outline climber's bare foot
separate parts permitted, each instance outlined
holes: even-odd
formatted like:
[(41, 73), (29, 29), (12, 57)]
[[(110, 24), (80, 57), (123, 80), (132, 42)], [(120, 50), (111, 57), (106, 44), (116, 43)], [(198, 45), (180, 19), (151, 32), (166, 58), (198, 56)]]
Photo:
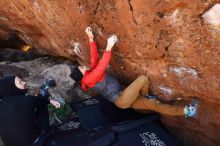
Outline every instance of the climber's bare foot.
[(85, 30), (86, 33), (89, 39), (92, 40), (94, 39), (94, 37), (91, 27), (87, 27)]

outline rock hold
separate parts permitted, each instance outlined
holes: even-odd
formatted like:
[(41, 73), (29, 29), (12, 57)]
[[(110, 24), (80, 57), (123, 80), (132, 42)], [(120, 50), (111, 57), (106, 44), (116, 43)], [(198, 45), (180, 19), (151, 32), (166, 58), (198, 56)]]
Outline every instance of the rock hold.
[(220, 4), (217, 4), (215, 5), (210, 9), (202, 15), (203, 18), (205, 22), (215, 27), (220, 27)]

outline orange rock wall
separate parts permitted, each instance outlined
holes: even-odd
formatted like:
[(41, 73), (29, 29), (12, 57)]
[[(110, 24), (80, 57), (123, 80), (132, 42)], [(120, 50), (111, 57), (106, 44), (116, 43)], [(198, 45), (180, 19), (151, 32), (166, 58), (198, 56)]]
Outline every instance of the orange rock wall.
[[(109, 69), (113, 74), (125, 84), (129, 83), (141, 74), (149, 75), (151, 92), (160, 95), (162, 100), (170, 100), (179, 97), (185, 98), (197, 96), (200, 98), (199, 111), (198, 116), (194, 119), (163, 117), (164, 123), (168, 126), (170, 131), (185, 145), (220, 145), (220, 141), (219, 137), (220, 131), (220, 102), (219, 98), (220, 92), (219, 88), (220, 78), (220, 29), (214, 29), (205, 23), (201, 16), (204, 13), (215, 4), (220, 3), (220, 0), (117, 0), (31, 0), (0, 0), (0, 26), (6, 28), (20, 36), (28, 44), (53, 55), (62, 56), (72, 59), (76, 59), (82, 63), (88, 63), (89, 59), (89, 49), (87, 37), (85, 35), (84, 30), (89, 24), (94, 29), (96, 37), (101, 53), (106, 44), (106, 38), (113, 33), (119, 35), (120, 41), (114, 49), (111, 63)], [(76, 52), (80, 50), (82, 53), (71, 53), (71, 49)]]

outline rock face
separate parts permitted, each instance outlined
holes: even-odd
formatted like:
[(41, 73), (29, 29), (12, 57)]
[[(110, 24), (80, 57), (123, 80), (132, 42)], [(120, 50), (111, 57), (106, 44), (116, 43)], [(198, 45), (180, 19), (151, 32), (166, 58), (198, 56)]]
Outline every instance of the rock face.
[(211, 8), (220, 2), (219, 0), (150, 0), (110, 0), (106, 1), (100, 0), (75, 0), (55, 1), (33, 0), (29, 1), (25, 0), (20, 1), (14, 0), (0, 0), (0, 36), (9, 31), (15, 33), (23, 39), (27, 44), (51, 54), (77, 60), (81, 63), (89, 63), (89, 54), (88, 41), (84, 33), (84, 29), (89, 25), (94, 29), (97, 41), (100, 48), (100, 53), (105, 47), (106, 43), (106, 39), (109, 35), (114, 33), (119, 36), (120, 41), (114, 49), (109, 71), (117, 77), (122, 83), (127, 84), (134, 80), (139, 74), (145, 74), (149, 77), (151, 86), (150, 87), (151, 92), (161, 96), (161, 100), (170, 100), (180, 97), (187, 99), (190, 97), (198, 96), (200, 100), (199, 109), (199, 113), (195, 119), (163, 117), (164, 122), (183, 145), (220, 145), (220, 141), (219, 137), (220, 131), (220, 99), (219, 101), (220, 90), (219, 86), (220, 80), (220, 27), (212, 27), (213, 23), (217, 24), (220, 20), (212, 20), (219, 18), (219, 14), (215, 14), (220, 10), (215, 10), (214, 17), (207, 18), (205, 14)]

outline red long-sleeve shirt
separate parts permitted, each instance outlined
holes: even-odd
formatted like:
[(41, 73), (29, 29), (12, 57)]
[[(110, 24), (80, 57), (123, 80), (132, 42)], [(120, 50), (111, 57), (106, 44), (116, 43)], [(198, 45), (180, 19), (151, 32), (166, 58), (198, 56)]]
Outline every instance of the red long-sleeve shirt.
[(84, 90), (88, 90), (86, 89), (94, 87), (96, 83), (101, 81), (105, 78), (106, 72), (105, 74), (106, 69), (109, 64), (111, 57), (111, 51), (105, 51), (100, 61), (99, 60), (98, 52), (96, 43), (94, 42), (90, 42), (90, 70), (86, 71), (86, 72), (83, 77), (81, 81), (81, 88)]

